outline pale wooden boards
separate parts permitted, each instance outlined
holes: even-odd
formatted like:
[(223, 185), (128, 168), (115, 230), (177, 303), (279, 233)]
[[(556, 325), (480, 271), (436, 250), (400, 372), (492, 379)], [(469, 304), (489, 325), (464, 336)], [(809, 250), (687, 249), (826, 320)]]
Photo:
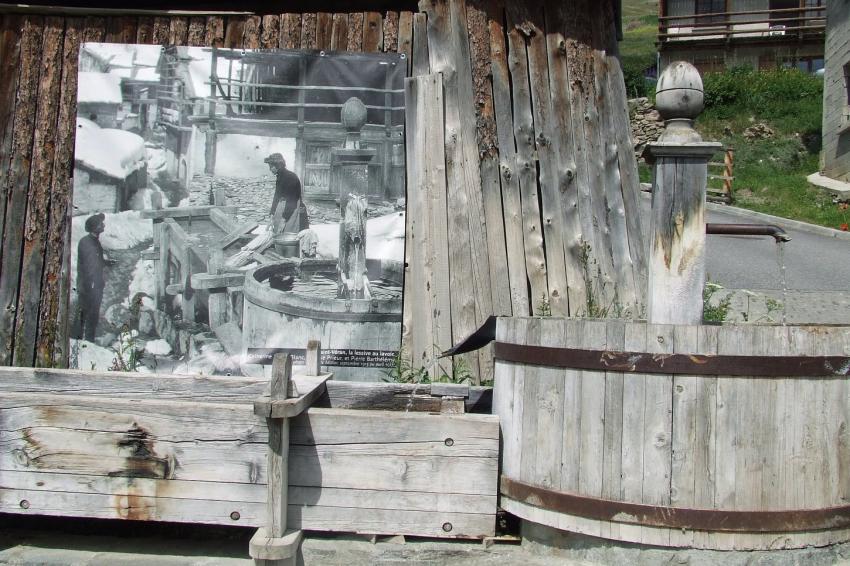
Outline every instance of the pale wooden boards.
[[(268, 383), (234, 378), (187, 378), (114, 374), (87, 376), (86, 372), (21, 370), (10, 369), (0, 375), (0, 512), (261, 526), (265, 520), (267, 428), (264, 419), (254, 416), (252, 403)], [(313, 408), (291, 421), (287, 527), (313, 530), (476, 538), (494, 534), (498, 460), (498, 418), (488, 415), (434, 415), (425, 413)], [(31, 373), (22, 385), (16, 384), (23, 371)], [(91, 393), (85, 396), (70, 390), (75, 381), (81, 391)], [(126, 387), (122, 396), (103, 394)], [(295, 376), (296, 387), (310, 378)], [(43, 392), (53, 384), (60, 393)]]
[[(517, 480), (563, 492), (611, 500), (694, 509), (754, 511), (819, 509), (847, 504), (847, 463), (850, 459), (846, 431), (850, 423), (850, 397), (846, 377), (808, 378), (645, 374), (546, 368), (497, 361), (494, 412), (500, 416), (503, 441), (503, 475)], [(617, 321), (544, 318), (499, 319), (497, 339), (505, 342), (597, 350), (668, 353), (786, 356), (850, 356), (850, 328), (822, 327), (658, 325)], [(668, 529), (623, 522), (605, 522), (544, 510), (502, 496), (501, 506), (520, 517), (566, 530), (625, 541), (664, 546), (747, 550), (817, 546), (848, 540), (848, 529), (784, 533), (734, 533)]]

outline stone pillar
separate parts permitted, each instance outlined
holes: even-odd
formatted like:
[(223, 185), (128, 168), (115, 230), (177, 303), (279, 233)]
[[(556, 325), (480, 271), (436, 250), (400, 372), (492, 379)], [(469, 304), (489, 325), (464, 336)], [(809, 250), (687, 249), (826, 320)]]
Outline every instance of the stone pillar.
[(700, 324), (702, 320), (702, 294), (705, 281), (705, 212), (707, 165), (712, 156), (723, 147), (720, 143), (703, 141), (693, 127), (693, 121), (703, 109), (703, 84), (697, 69), (687, 62), (679, 61), (670, 64), (659, 77), (656, 95), (656, 107), (666, 122), (666, 130), (656, 143), (648, 144), (644, 157), (653, 167), (652, 203), (648, 269), (647, 318), (650, 323)]

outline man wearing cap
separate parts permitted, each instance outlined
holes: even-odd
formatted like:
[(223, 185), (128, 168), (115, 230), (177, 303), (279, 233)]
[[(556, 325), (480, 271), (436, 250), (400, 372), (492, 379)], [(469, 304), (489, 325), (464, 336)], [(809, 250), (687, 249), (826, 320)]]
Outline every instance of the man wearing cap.
[(104, 257), (99, 237), (105, 228), (105, 215), (101, 213), (89, 217), (85, 222), (85, 229), (88, 234), (81, 239), (78, 245), (77, 266), (77, 287), (80, 321), (81, 326), (78, 338), (83, 338), (88, 341), (94, 341), (99, 318), (105, 283), (104, 269), (108, 262)]
[(297, 175), (287, 169), (284, 157), (279, 153), (273, 153), (263, 161), (269, 165), (270, 170), (276, 177), (275, 192), (271, 209), (271, 214), (275, 232), (291, 232), (296, 233), (309, 228), (309, 221), (306, 208), (301, 198), (301, 183)]

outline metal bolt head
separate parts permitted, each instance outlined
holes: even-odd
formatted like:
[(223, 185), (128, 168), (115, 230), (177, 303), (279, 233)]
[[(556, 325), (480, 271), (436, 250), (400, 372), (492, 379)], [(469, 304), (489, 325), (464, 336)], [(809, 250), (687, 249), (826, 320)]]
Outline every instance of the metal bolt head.
[(240, 520), (241, 516), (239, 512), (238, 511), (234, 511), (230, 514), (230, 518), (234, 521), (236, 521)]
[(453, 525), (449, 522), (445, 522), (442, 526), (442, 530), (447, 533), (452, 531), (453, 527)]

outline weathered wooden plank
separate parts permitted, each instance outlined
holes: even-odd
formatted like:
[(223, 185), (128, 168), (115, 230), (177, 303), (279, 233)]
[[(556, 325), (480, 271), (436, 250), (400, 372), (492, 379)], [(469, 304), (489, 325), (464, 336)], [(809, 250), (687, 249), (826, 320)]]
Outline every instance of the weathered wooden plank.
[[(429, 2), (423, 4), (428, 15), (429, 56), (432, 71), (444, 73), (446, 116), (445, 120), (447, 184), (453, 188), (448, 194), (449, 228), (453, 236), (449, 246), (451, 286), (457, 299), (452, 301), (452, 335), (456, 342), (472, 333), (492, 311), (485, 219), (481, 194), (481, 184), (475, 135), (472, 80), (464, 7), (460, 2), (453, 0), (449, 2)], [(479, 361), (472, 356), (465, 356), (465, 363), (476, 378), (481, 375)], [(483, 360), (485, 368), (490, 365), (485, 355)]]
[(259, 16), (248, 16), (245, 20), (243, 31), (241, 46), (244, 49), (258, 49), (260, 46), (260, 37), (262, 22), (262, 18)]
[(510, 81), (506, 55), (504, 32), (501, 22), (495, 19), (489, 19), (489, 30), (493, 103), (496, 125), (501, 186), (502, 214), (504, 226), (508, 280), (510, 289), (511, 311), (515, 317), (529, 315), (528, 281), (526, 275), (525, 252), (523, 244), (523, 222), (516, 162), (516, 151), (514, 143), (511, 107)]
[[(541, 445), (538, 451), (537, 462), (533, 477), (536, 484), (557, 490), (561, 489), (564, 411), (565, 370), (558, 368), (538, 368), (538, 382), (536, 407), (537, 417), (536, 430), (538, 439)], [(563, 347), (565, 335), (565, 324), (563, 319), (557, 318), (539, 318), (540, 330), (539, 339), (536, 343), (542, 346)]]
[(402, 11), (399, 16), (398, 31), (398, 39), (397, 52), (405, 55), (408, 63), (408, 70), (411, 70), (411, 61), (413, 50), (413, 13), (408, 11)]
[[(532, 167), (528, 173), (536, 173), (540, 198), (540, 216), (545, 244), (545, 255), (549, 309), (554, 316), (565, 316), (569, 314), (568, 286), (578, 283), (568, 279), (565, 264), (560, 205), (560, 194), (557, 183), (557, 171), (558, 139), (554, 121), (549, 79), (548, 60), (545, 32), (542, 28), (542, 11), (522, 8), (515, 4), (509, 11), (510, 23), (514, 28), (512, 45), (517, 51), (517, 56), (522, 56), (522, 47), (519, 42), (522, 34), (526, 43), (527, 59), (533, 119), (533, 131), (528, 132), (528, 148), (537, 158), (539, 172)], [(528, 174), (529, 184), (532, 175)]]
[(329, 50), (331, 47), (331, 43), (333, 24), (333, 14), (325, 12), (316, 13), (316, 41), (317, 49), (324, 50)]
[[(288, 522), (292, 527), (319, 531), (350, 532), (366, 534), (396, 534), (445, 538), (483, 538), (494, 534), (494, 515), (478, 514), (463, 512), (461, 506), (454, 504), (452, 508), (462, 512), (455, 512), (441, 510), (415, 511), (404, 509), (385, 509), (372, 504), (350, 507), (332, 501), (333, 506), (311, 505), (302, 507), (290, 505)], [(391, 493), (368, 491), (361, 494), (359, 490), (340, 490), (341, 492), (358, 496), (367, 496), (377, 493), (383, 496), (379, 501), (407, 494), (395, 492)], [(328, 491), (323, 489), (322, 494)]]
[(475, 5), (468, 5), (466, 12), (471, 58), (471, 65), (475, 102), (477, 139), (480, 158), (480, 173), (488, 248), (493, 314), (510, 316), (512, 312), (510, 280), (503, 276), (508, 267), (503, 216), (498, 154), (496, 148), (497, 137), (491, 81), (491, 62), (488, 14)]
[(109, 43), (122, 43), (126, 44), (133, 43), (136, 37), (137, 18), (132, 16), (114, 16), (106, 19), (106, 33), (105, 40)]
[[(83, 34), (83, 42), (100, 42), (104, 41), (106, 20), (104, 18), (96, 16), (87, 16), (85, 19), (85, 25)], [(155, 23), (159, 23), (159, 17)], [(167, 19), (163, 18), (161, 19), (167, 22)]]
[(280, 16), (276, 14), (269, 14), (262, 16), (260, 42), (260, 46), (265, 49), (277, 48), (279, 44), (280, 28)]
[(301, 14), (293, 13), (286, 13), (281, 16), (280, 47), (284, 49), (296, 49), (300, 48), (301, 42)]
[[(525, 392), (526, 367), (516, 364), (513, 369), (512, 389), (507, 392), (511, 399), (511, 412), (509, 417), (511, 424), (511, 436), (504, 441), (505, 449), (503, 457), (502, 473), (508, 477), (517, 478), (522, 478), (522, 458), (524, 450), (524, 442), (525, 434), (524, 430), (525, 416)], [(512, 343), (523, 344), (526, 338), (529, 318), (504, 320), (510, 320), (505, 339)], [(533, 379), (532, 375), (529, 379)]]
[(383, 45), (383, 30), (382, 17), (379, 12), (366, 12), (363, 25), (363, 35), (362, 52), (381, 52)]
[(28, 15), (24, 20), (20, 40), (20, 73), (18, 81), (9, 161), (2, 164), (4, 193), (7, 199), (3, 237), (2, 261), (0, 265), (0, 341), (0, 365), (9, 365), (13, 360), (13, 342), (21, 267), (24, 226), (33, 150), (33, 139), (38, 97), (38, 90), (41, 67), (43, 18)]
[(167, 45), (169, 44), (170, 24), (169, 18), (163, 17), (155, 17), (153, 27), (153, 44)]
[(427, 16), (423, 13), (417, 13), (413, 15), (413, 49), (411, 61), (411, 69), (412, 77), (430, 73), (430, 66), (428, 48), (427, 25)]
[(331, 51), (347, 51), (349, 17), (347, 13), (335, 13), (333, 16), (330, 47)]
[[(601, 494), (603, 499), (616, 500), (621, 498), (622, 472), (623, 415), (622, 411), (624, 390), (624, 374), (620, 372), (614, 372), (608, 371), (606, 375), (603, 425), (604, 429), (603, 437), (602, 476)], [(625, 323), (618, 321), (609, 321), (606, 325), (606, 347), (608, 351), (625, 351)], [(619, 524), (612, 523), (607, 525), (603, 525), (600, 530), (601, 536), (619, 538)]]
[(397, 52), (399, 44), (399, 13), (395, 11), (387, 11), (383, 19), (383, 50), (387, 52)]
[(207, 18), (205, 34), (205, 43), (210, 46), (220, 47), (223, 46), (225, 34), (225, 22), (223, 16), (208, 16)]
[[(643, 501), (644, 442), (648, 442), (644, 437), (646, 414), (645, 415), (646, 377), (642, 374), (630, 373), (624, 376), (624, 386), (622, 412), (623, 418), (621, 501)], [(626, 325), (624, 343), (625, 351), (645, 351), (647, 339), (646, 325), (638, 324)], [(624, 540), (641, 541), (641, 528), (633, 525), (620, 525), (620, 533)]]
[[(642, 502), (651, 504), (670, 505), (671, 458), (672, 418), (672, 395), (673, 379), (671, 375), (647, 374), (645, 378), (645, 398), (644, 442)], [(673, 325), (646, 325), (646, 353), (673, 353), (674, 344)], [(670, 540), (669, 531), (661, 529), (656, 531), (643, 529), (642, 538), (647, 544), (657, 544), (668, 545)]]
[[(540, 409), (538, 402), (538, 392), (541, 386), (538, 377), (538, 368), (524, 368), (525, 377), (523, 390), (516, 392), (523, 397), (523, 409), (521, 425), (523, 439), (533, 438), (541, 440), (541, 442), (521, 442), (521, 458), (519, 464), (519, 478), (535, 478), (535, 470), (539, 456), (548, 447), (538, 436), (538, 413)], [(525, 325), (517, 328), (515, 343), (526, 344), (537, 344), (541, 338), (540, 318), (530, 318)]]
[(301, 40), (300, 49), (318, 49), (316, 24), (317, 26), (317, 17), (316, 13), (304, 13), (302, 17)]
[(599, 108), (600, 124), (600, 138), (603, 166), (603, 186), (607, 214), (605, 219), (609, 232), (615, 291), (615, 302), (624, 309), (629, 309), (625, 315), (634, 318), (639, 316), (638, 296), (641, 292), (636, 289), (635, 272), (626, 220), (626, 211), (623, 199), (623, 182), (621, 178), (619, 166), (619, 147), (616, 141), (618, 124), (613, 116), (617, 113), (614, 106), (621, 102), (609, 92), (608, 77), (612, 71), (608, 66), (609, 59), (603, 52), (593, 51), (595, 85), (597, 94), (596, 101)]
[(44, 222), (48, 215), (51, 197), (50, 190), (53, 181), (54, 161), (57, 142), (57, 130), (56, 125), (60, 103), (59, 91), (62, 75), (64, 36), (64, 19), (55, 17), (45, 18), (43, 30), (43, 41), (40, 65), (40, 74), (29, 177), (29, 186), (23, 230), (23, 247), (15, 324), (14, 350), (12, 361), (14, 365), (29, 366), (34, 365), (38, 325), (44, 263), (44, 255), (48, 237)]
[[(717, 402), (717, 378), (704, 376), (697, 380), (695, 410), (694, 434), (695, 444), (693, 453), (694, 487), (694, 505), (699, 508), (715, 508), (715, 482)], [(702, 325), (698, 327), (697, 348), (693, 351), (698, 354), (717, 354), (718, 327)], [(705, 547), (710, 544), (711, 536), (704, 532), (694, 532), (693, 541), (696, 546)]]
[(151, 16), (143, 16), (138, 19), (137, 31), (135, 41), (137, 44), (154, 44), (154, 39), (153, 35), (154, 27), (154, 18)]
[(627, 97), (619, 58), (610, 54), (606, 59), (608, 72), (607, 77), (607, 85), (609, 102), (609, 117), (612, 122), (613, 141), (616, 143), (623, 205), (629, 245), (629, 254), (633, 263), (637, 304), (645, 304), (645, 293), (647, 272), (645, 250), (642, 244), (644, 231), (642, 226), (641, 215), (636, 212), (640, 206), (639, 200), (640, 184), (637, 168), (637, 163), (633, 155), (630, 124), (627, 107), (624, 102)]
[(527, 55), (525, 41), (521, 31), (512, 27), (508, 34), (508, 65), (510, 69), (513, 104), (513, 117), (514, 139), (516, 146), (516, 167), (513, 174), (517, 177), (520, 195), (526, 268), (532, 312), (544, 312), (548, 310), (549, 301), (547, 275), (536, 178), (536, 165), (533, 160), (534, 148), (534, 128), (528, 72)]
[[(578, 492), (582, 494), (597, 497), (602, 495), (604, 452), (605, 380), (604, 375), (597, 371), (580, 371), (580, 378), (579, 406), (581, 429), (580, 445), (578, 447), (580, 465), (578, 481)], [(586, 320), (581, 331), (581, 347), (588, 349), (592, 348), (605, 349), (607, 336), (605, 321)], [(593, 535), (599, 535), (598, 526), (590, 526)]]
[(443, 122), (443, 86), (439, 75), (424, 75), (406, 82), (406, 91), (408, 155), (408, 189), (411, 200), (410, 237), (409, 243), (411, 277), (405, 281), (410, 293), (409, 308), (409, 341), (412, 363), (415, 368), (424, 367), (433, 376), (439, 375), (437, 356), (452, 344), (448, 278), (448, 237)]
[[(697, 410), (699, 381), (703, 377), (690, 375), (674, 375), (673, 380), (672, 425), (673, 433), (671, 441), (672, 455), (670, 489), (670, 501), (672, 506), (683, 508), (698, 508), (695, 494), (697, 473), (695, 467), (697, 460), (696, 453), (702, 440), (697, 434)], [(690, 354), (697, 352), (699, 338), (698, 334), (699, 326), (688, 325), (675, 327), (673, 335), (673, 351), (677, 353)], [(678, 546), (691, 546), (695, 538), (693, 531), (670, 532), (671, 544)]]
[(168, 41), (170, 45), (186, 45), (188, 40), (188, 18), (184, 17), (171, 17), (169, 23), (169, 30)]
[(245, 16), (228, 16), (226, 22), (223, 46), (230, 48), (237, 48), (241, 47), (244, 35), (245, 21)]
[(292, 397), (282, 400), (263, 398), (254, 402), (254, 412), (259, 415), (275, 419), (295, 417), (314, 404), (316, 400), (325, 394), (325, 382), (332, 378), (332, 373), (315, 376), (303, 376), (298, 380), (293, 379), (293, 386), (294, 392)]
[(206, 18), (202, 16), (194, 16), (189, 19), (187, 35), (187, 45), (192, 46), (204, 46), (206, 37)]
[(11, 15), (4, 15), (2, 23), (2, 36), (0, 36), (0, 72), (5, 79), (0, 84), (0, 171), (4, 171), (4, 177), (0, 182), (0, 234), (4, 232), (7, 201), (10, 187), (5, 181), (5, 174), (12, 158), (13, 132), (16, 110), (15, 105), (20, 66), (20, 37), (25, 22), (23, 16)]
[(362, 12), (356, 12), (349, 15), (348, 42), (348, 51), (355, 52), (363, 51), (363, 38), (365, 18), (365, 14)]
[[(265, 503), (236, 503), (227, 501), (203, 500), (194, 505), (187, 504), (187, 500), (156, 496), (154, 490), (141, 494), (135, 489), (115, 494), (96, 494), (65, 492), (50, 492), (31, 490), (10, 490), (0, 489), (0, 510), (7, 513), (111, 519), (122, 519), (185, 522), (202, 524), (237, 525), (256, 527), (262, 525), (264, 520), (262, 513), (265, 507)], [(29, 507), (26, 511), (19, 506), (23, 499)], [(232, 516), (238, 517), (238, 522), (233, 521)]]

